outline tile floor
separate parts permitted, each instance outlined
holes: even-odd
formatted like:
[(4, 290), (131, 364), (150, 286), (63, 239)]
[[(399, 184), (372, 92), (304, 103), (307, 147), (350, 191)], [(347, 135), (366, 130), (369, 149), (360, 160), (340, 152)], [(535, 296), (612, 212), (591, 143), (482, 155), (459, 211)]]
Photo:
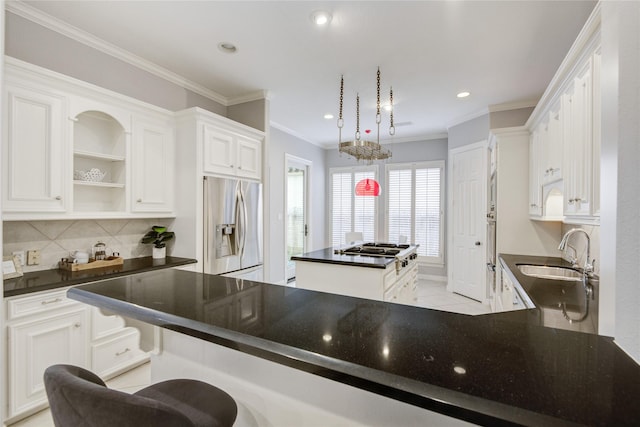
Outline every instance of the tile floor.
[(419, 280), (417, 290), (417, 305), (422, 307), (463, 314), (472, 315), (477, 315), (490, 313), (492, 308), (487, 304), (483, 304), (475, 300), (450, 292), (446, 290), (446, 282), (442, 281), (423, 280)]
[[(446, 291), (446, 281), (419, 280), (417, 294), (417, 304), (422, 307), (470, 315), (476, 315), (490, 313), (490, 306), (451, 292)], [(131, 393), (136, 392), (150, 383), (150, 373), (149, 362), (106, 382), (108, 387)], [(45, 409), (25, 419), (11, 425), (11, 427), (54, 427), (49, 409)]]

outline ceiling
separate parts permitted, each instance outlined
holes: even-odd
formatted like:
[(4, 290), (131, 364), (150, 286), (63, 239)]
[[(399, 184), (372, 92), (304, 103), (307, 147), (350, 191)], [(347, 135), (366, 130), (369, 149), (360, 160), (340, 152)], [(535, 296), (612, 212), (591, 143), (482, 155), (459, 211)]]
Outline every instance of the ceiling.
[[(334, 147), (338, 139), (336, 121), (323, 118), (326, 113), (338, 114), (340, 75), (345, 78), (344, 133), (350, 137), (355, 131), (355, 92), (359, 92), (361, 99), (361, 130), (375, 129), (375, 108), (376, 70), (379, 65), (382, 76), (382, 102), (387, 101), (389, 86), (393, 86), (396, 135), (392, 140), (388, 135), (388, 114), (384, 112), (380, 139), (392, 142), (433, 138), (445, 134), (449, 127), (487, 112), (490, 106), (532, 106), (541, 96), (595, 5), (592, 1), (255, 1), (26, 1), (29, 5), (183, 77), (197, 85), (217, 93), (224, 104), (231, 104), (265, 90), (270, 101), (270, 118), (273, 125), (317, 145)], [(333, 14), (329, 25), (317, 27), (309, 16), (316, 10), (325, 10)], [(238, 48), (235, 54), (224, 53), (217, 48), (220, 42), (232, 43)], [(455, 95), (464, 90), (472, 94), (460, 100)]]

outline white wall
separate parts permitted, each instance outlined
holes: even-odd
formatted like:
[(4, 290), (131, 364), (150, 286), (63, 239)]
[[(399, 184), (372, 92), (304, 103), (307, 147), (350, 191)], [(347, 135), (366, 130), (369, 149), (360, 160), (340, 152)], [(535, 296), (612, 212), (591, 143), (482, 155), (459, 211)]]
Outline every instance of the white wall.
[(265, 253), (268, 253), (268, 277), (264, 277), (267, 282), (281, 283), (285, 282), (285, 196), (285, 154), (311, 161), (310, 219), (309, 228), (311, 243), (309, 250), (320, 249), (329, 246), (326, 239), (325, 218), (325, 205), (326, 191), (325, 187), (326, 155), (325, 150), (321, 148), (275, 128), (271, 127), (270, 132), (269, 150), (265, 174), (265, 182), (270, 188), (269, 202), (270, 206), (265, 217), (265, 228), (268, 228), (269, 239), (265, 243)]
[(489, 113), (481, 116), (448, 128), (448, 146), (449, 150), (487, 139), (490, 128), (490, 120)]

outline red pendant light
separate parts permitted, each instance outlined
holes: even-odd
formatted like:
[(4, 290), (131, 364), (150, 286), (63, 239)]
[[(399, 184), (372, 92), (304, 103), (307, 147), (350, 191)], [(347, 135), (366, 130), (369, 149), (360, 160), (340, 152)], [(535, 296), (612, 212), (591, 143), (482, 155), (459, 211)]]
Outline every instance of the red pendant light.
[(380, 186), (378, 182), (373, 179), (366, 178), (361, 180), (356, 184), (355, 189), (355, 196), (380, 196)]

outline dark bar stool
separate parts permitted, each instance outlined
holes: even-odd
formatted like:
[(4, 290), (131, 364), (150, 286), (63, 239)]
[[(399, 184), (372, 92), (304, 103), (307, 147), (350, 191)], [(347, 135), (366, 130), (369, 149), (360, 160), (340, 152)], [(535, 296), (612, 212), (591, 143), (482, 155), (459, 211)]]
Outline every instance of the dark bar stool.
[(184, 379), (170, 380), (151, 385), (133, 394), (129, 394), (108, 388), (97, 375), (80, 367), (69, 365), (53, 365), (46, 369), (44, 375), (45, 386), (54, 422), (57, 427), (85, 426), (98, 427), (140, 427), (149, 426), (178, 427), (201, 427), (210, 426), (221, 427), (232, 426), (237, 416), (237, 406), (232, 397), (222, 390), (201, 381)]

